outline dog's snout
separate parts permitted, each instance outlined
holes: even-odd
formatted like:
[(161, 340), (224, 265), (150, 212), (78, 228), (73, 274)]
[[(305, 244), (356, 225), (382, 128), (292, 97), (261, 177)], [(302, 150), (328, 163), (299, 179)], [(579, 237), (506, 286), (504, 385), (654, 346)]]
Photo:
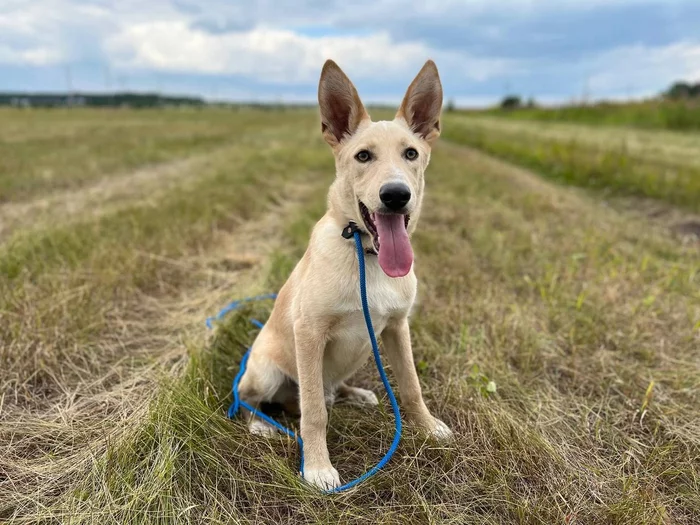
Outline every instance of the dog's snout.
[(409, 201), (411, 197), (411, 190), (405, 183), (397, 182), (385, 183), (380, 189), (379, 193), (380, 199), (386, 207), (392, 210), (397, 211), (403, 208)]

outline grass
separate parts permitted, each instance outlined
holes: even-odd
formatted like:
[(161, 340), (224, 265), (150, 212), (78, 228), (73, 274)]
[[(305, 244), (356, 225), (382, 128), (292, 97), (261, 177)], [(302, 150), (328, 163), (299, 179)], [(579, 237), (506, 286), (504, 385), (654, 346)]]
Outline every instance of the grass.
[(609, 194), (654, 198), (695, 212), (700, 211), (700, 158), (697, 154), (700, 138), (696, 135), (683, 135), (660, 132), (644, 132), (620, 130), (599, 131), (594, 128), (571, 125), (551, 124), (544, 126), (532, 123), (512, 123), (492, 118), (453, 117), (447, 119), (445, 139), (471, 146), (529, 167), (561, 183), (603, 190)]
[(119, 175), (145, 165), (172, 160), (198, 152), (211, 150), (213, 146), (228, 144), (254, 129), (258, 129), (274, 122), (275, 116), (269, 113), (246, 110), (216, 111), (187, 109), (180, 111), (141, 110), (137, 111), (103, 110), (83, 110), (77, 115), (72, 110), (22, 111), (0, 108), (0, 120), (3, 124), (0, 134), (0, 202), (27, 198), (60, 189), (73, 190), (86, 183), (109, 176)]
[[(295, 442), (251, 437), (240, 422), (226, 420), (230, 384), (242, 354), (256, 333), (248, 317), (266, 318), (270, 303), (258, 303), (232, 315), (208, 337), (203, 322), (231, 298), (278, 289), (307, 245), (309, 230), (325, 208), (325, 192), (333, 177), (332, 157), (320, 138), (314, 113), (225, 113), (244, 139), (209, 145), (210, 160), (148, 200), (134, 190), (118, 206), (57, 217), (38, 228), (30, 219), (18, 224), (0, 247), (0, 393), (0, 522), (17, 523), (655, 523), (696, 523), (700, 517), (700, 261), (697, 245), (679, 243), (656, 223), (604, 205), (598, 193), (586, 194), (446, 140), (436, 149), (427, 177), (427, 198), (414, 244), (420, 281), (419, 304), (412, 326), (416, 361), (428, 406), (458, 433), (454, 444), (435, 444), (407, 429), (395, 458), (386, 469), (351, 493), (328, 497), (307, 490), (297, 477), (298, 455)], [(392, 440), (393, 423), (377, 374), (367, 365), (354, 382), (379, 393), (384, 405), (370, 414), (345, 406), (332, 409), (328, 437), (332, 459), (346, 482), (376, 462)], [(13, 123), (16, 134), (29, 134), (37, 120), (54, 118), (51, 112), (33, 112), (24, 129), (20, 118)], [(205, 111), (196, 122), (197, 130), (219, 125), (224, 115)], [(32, 199), (45, 199), (58, 189), (47, 186), (30, 192)], [(460, 128), (450, 117), (444, 125), (449, 138)], [(118, 118), (130, 120), (139, 116), (123, 111)], [(130, 177), (128, 170), (109, 177)]]
[(584, 105), (573, 105), (554, 108), (522, 108), (515, 110), (492, 109), (485, 113), (495, 116), (526, 120), (570, 122), (597, 125), (628, 126), (653, 129), (683, 130), (700, 130), (700, 104), (694, 101), (651, 101), (624, 103), (600, 103)]

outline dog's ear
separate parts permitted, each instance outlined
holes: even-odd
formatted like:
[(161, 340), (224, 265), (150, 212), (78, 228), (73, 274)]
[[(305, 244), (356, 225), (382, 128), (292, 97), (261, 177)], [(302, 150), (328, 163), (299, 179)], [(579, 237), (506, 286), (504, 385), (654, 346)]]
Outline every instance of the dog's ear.
[(362, 121), (370, 118), (364, 107), (354, 86), (350, 80), (333, 60), (327, 60), (322, 70), (319, 84), (318, 95), (321, 117), (322, 132), (325, 140), (333, 148), (337, 147), (346, 136), (350, 136), (355, 132)]
[(440, 120), (443, 98), (442, 86), (436, 65), (432, 60), (428, 60), (410, 85), (395, 118), (404, 119), (413, 132), (419, 135), (430, 144), (440, 136)]

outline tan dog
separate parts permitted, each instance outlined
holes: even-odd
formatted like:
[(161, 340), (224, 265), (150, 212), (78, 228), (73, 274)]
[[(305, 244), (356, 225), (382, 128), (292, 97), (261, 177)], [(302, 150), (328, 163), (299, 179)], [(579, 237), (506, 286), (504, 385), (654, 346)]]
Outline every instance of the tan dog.
[[(413, 269), (413, 254), (409, 239), (419, 218), (424, 188), (424, 172), (429, 163), (431, 146), (440, 133), (442, 89), (435, 62), (428, 61), (411, 84), (393, 121), (372, 122), (350, 80), (333, 61), (327, 61), (323, 67), (318, 92), (323, 136), (334, 152), (337, 174), (328, 194), (328, 210), (313, 229), (308, 249), (279, 293), (269, 320), (253, 344), (246, 372), (240, 384), (240, 398), (254, 406), (264, 402), (279, 402), (288, 407), (296, 402), (298, 388), (301, 417), (301, 435), (304, 442), (306, 480), (322, 490), (340, 486), (339, 475), (330, 462), (326, 441), (327, 411), (325, 402), (346, 401), (363, 405), (377, 405), (378, 399), (372, 392), (345, 383), (371, 356), (371, 347), (361, 308), (358, 265), (354, 241), (340, 235), (351, 220), (360, 227), (366, 252), (366, 280), (371, 317), (399, 385), (402, 407), (408, 420), (433, 436), (443, 439), (453, 435), (447, 425), (432, 416), (424, 402), (412, 355), (408, 316), (416, 296), (417, 282)], [(251, 433), (274, 434), (275, 428), (256, 418), (250, 418)]]

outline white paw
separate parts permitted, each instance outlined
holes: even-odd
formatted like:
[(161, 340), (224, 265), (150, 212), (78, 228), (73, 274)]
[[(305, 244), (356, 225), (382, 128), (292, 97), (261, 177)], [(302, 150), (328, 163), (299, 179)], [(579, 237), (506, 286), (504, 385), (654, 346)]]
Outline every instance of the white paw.
[(336, 469), (332, 467), (324, 469), (304, 469), (304, 480), (320, 490), (330, 490), (340, 486), (340, 481), (338, 473)]
[(340, 398), (343, 403), (362, 406), (366, 405), (373, 406), (377, 406), (379, 403), (378, 399), (375, 393), (369, 390), (358, 388), (353, 388)]
[(279, 432), (277, 428), (270, 424), (262, 420), (256, 418), (251, 421), (249, 428), (250, 434), (265, 437), (274, 437)]
[(430, 435), (436, 439), (442, 441), (451, 439), (454, 435), (451, 429), (442, 421), (434, 417), (436, 426), (430, 431)]

